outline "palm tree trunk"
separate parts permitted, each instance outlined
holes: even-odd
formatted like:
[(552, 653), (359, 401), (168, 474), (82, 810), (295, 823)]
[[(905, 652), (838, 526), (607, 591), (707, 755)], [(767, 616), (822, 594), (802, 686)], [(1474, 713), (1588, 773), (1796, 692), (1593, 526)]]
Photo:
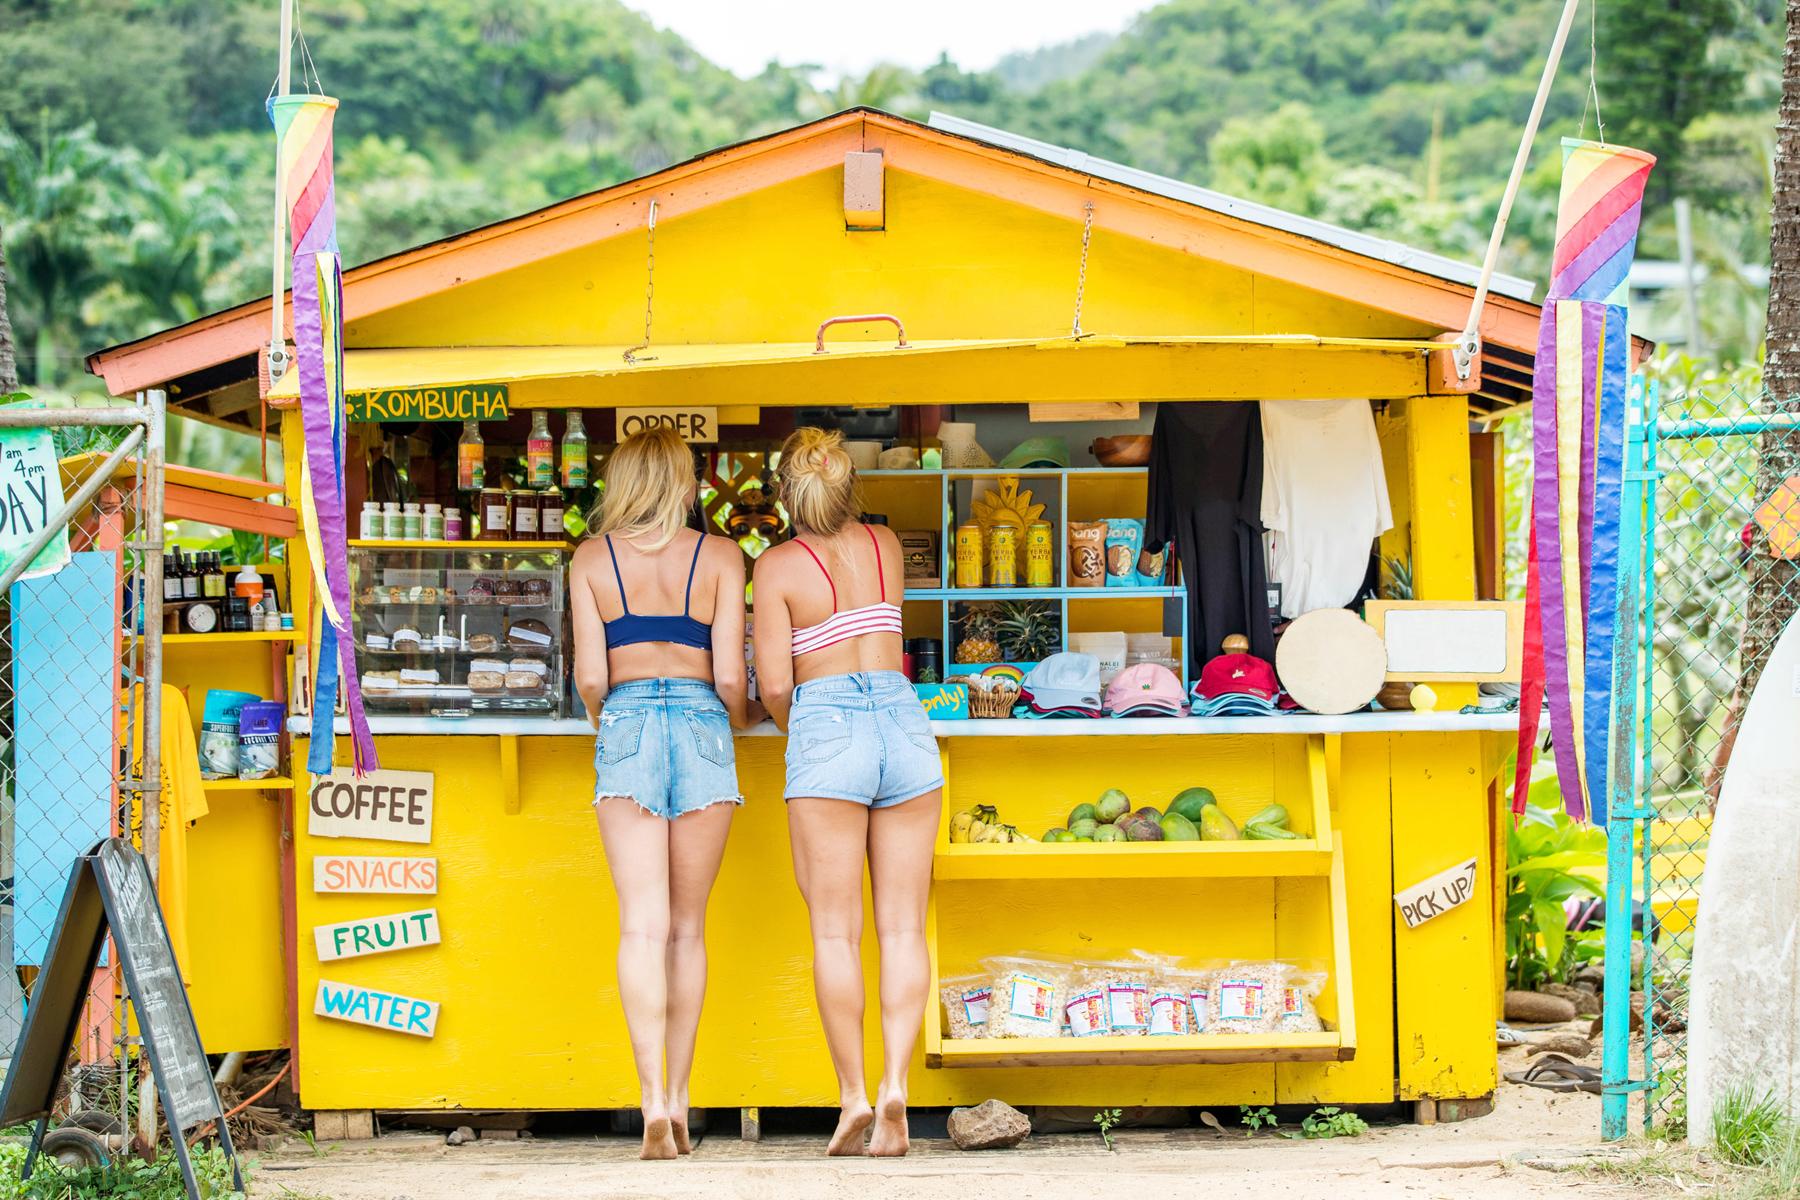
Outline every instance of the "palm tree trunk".
[(9, 318), (6, 299), (6, 269), (3, 245), (3, 236), (0, 236), (0, 396), (19, 390), (12, 326)]
[[(1767, 346), (1763, 411), (1769, 413), (1800, 412), (1800, 0), (1789, 0), (1783, 63), (1783, 87), (1778, 116), (1771, 229), (1771, 275), (1767, 314)], [(1746, 699), (1753, 691), (1768, 656), (1786, 623), (1800, 605), (1800, 578), (1794, 561), (1761, 554), (1752, 559), (1739, 692)], [(1800, 473), (1800, 431), (1766, 431), (1761, 440), (1755, 495), (1758, 502), (1770, 496), (1785, 479)]]

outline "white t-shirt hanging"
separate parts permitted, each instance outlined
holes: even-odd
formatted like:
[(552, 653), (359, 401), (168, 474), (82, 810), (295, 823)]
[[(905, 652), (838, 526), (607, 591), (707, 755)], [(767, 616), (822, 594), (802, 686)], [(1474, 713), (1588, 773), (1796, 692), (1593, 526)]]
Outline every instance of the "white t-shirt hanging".
[(1260, 402), (1264, 449), (1261, 521), (1267, 531), (1267, 579), (1281, 584), (1281, 615), (1290, 619), (1319, 608), (1341, 607), (1353, 600), (1366, 576), (1374, 539), (1393, 526), (1380, 446), (1369, 401), (1353, 400), (1285, 400)]

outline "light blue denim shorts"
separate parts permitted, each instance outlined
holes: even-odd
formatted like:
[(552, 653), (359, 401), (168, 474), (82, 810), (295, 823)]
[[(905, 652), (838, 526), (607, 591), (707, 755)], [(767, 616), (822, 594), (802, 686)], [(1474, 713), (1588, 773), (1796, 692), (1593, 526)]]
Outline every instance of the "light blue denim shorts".
[(601, 712), (596, 747), (596, 803), (604, 797), (628, 797), (650, 814), (671, 819), (719, 802), (743, 803), (736, 776), (734, 743), (728, 713), (711, 684), (691, 679), (657, 678), (622, 683), (608, 693)]
[(937, 742), (911, 683), (897, 671), (840, 674), (803, 683), (796, 689), (788, 727), (785, 798), (815, 797), (847, 800), (874, 808), (894, 806), (944, 785)]

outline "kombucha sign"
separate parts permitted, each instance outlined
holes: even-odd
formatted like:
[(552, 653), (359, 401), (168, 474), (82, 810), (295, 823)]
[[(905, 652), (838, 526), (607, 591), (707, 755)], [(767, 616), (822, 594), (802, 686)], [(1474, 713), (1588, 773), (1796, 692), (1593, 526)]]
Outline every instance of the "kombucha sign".
[(431, 842), (435, 776), (429, 772), (376, 770), (357, 778), (350, 767), (341, 767), (324, 776), (315, 777), (308, 795), (308, 834), (317, 837), (351, 837), (417, 843)]

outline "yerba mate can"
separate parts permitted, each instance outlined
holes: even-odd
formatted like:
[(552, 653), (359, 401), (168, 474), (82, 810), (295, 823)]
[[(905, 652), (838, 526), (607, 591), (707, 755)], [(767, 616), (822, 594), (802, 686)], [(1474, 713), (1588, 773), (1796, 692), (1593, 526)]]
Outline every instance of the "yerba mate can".
[(1045, 588), (1053, 585), (1054, 567), (1054, 549), (1052, 539), (1052, 525), (1046, 521), (1033, 521), (1026, 531), (1026, 586), (1034, 588)]
[(988, 558), (988, 586), (1009, 588), (1018, 586), (1017, 569), (1018, 529), (1016, 525), (1000, 523), (991, 527), (988, 534), (987, 554)]
[(978, 588), (982, 586), (984, 558), (982, 532), (978, 524), (970, 522), (958, 527), (955, 533), (954, 559), (955, 573), (955, 585), (960, 588)]

